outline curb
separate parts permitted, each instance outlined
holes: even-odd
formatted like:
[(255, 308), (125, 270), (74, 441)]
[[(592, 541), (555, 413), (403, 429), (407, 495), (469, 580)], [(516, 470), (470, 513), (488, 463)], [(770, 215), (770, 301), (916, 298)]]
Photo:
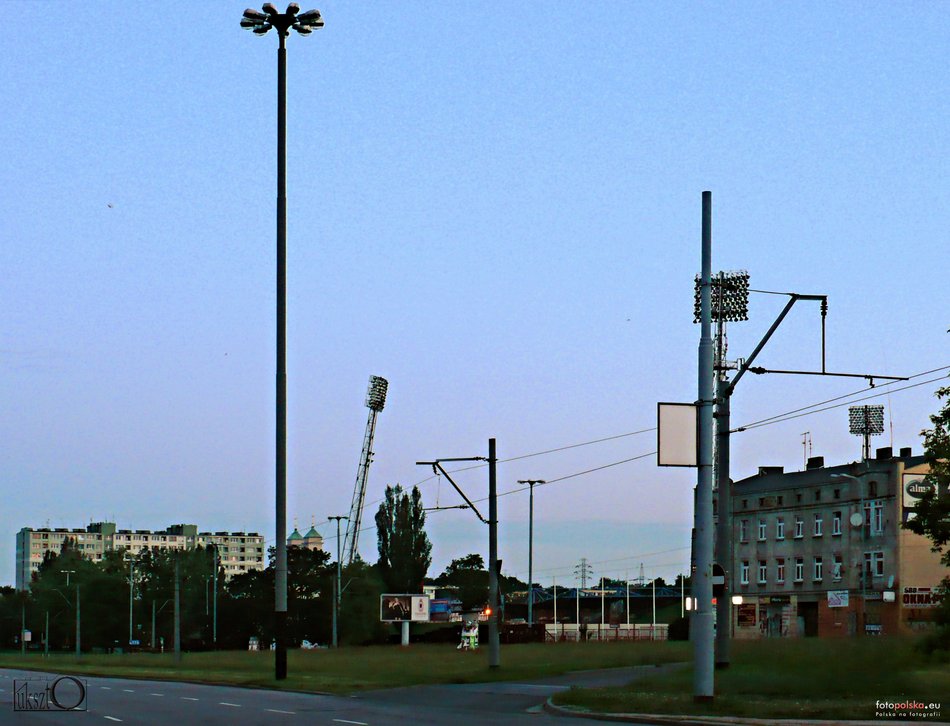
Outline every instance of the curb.
[[(555, 716), (593, 719), (614, 722), (630, 722), (668, 726), (675, 724), (679, 726), (724, 726), (728, 724), (737, 724), (741, 726), (880, 726), (885, 723), (898, 725), (909, 724), (921, 724), (920, 720), (915, 721), (901, 720), (813, 720), (791, 719), (767, 719), (659, 714), (621, 713), (604, 713), (559, 706), (553, 703), (553, 697), (547, 699), (543, 705), (543, 710)], [(928, 723), (941, 724), (948, 723), (941, 721)]]

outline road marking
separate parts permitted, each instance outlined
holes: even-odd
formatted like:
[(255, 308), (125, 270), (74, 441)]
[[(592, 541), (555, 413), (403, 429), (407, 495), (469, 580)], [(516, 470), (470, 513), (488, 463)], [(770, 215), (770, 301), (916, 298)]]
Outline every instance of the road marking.
[(227, 706), (232, 707), (243, 707), (239, 704), (235, 704), (226, 702), (219, 702), (219, 705)]
[(105, 690), (111, 690), (111, 688), (109, 687), (100, 686), (100, 689)]
[(366, 722), (362, 722), (349, 720), (339, 719), (333, 719), (334, 722), (345, 723), (350, 724), (354, 724), (358, 726), (370, 726)]
[(123, 720), (122, 719), (111, 716), (105, 716), (106, 719), (117, 722), (121, 722)]
[(276, 713), (294, 715), (296, 714), (296, 712), (283, 710), (273, 709), (265, 709), (266, 711)]
[(124, 692), (134, 693), (135, 691), (131, 689), (123, 689)]
[(162, 697), (165, 695), (161, 693), (152, 693), (149, 695), (154, 696)]
[(182, 697), (181, 696), (182, 700), (196, 701), (200, 700), (198, 698), (188, 697)]

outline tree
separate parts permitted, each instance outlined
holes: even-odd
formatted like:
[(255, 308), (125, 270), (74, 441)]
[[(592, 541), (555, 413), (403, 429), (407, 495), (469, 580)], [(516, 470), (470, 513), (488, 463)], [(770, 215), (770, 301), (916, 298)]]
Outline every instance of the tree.
[(377, 528), (379, 559), (378, 568), (386, 586), (391, 592), (410, 593), (421, 591), (422, 582), (431, 564), (431, 544), (424, 530), (425, 513), (418, 487), (414, 486), (410, 496), (398, 483), (395, 487), (387, 486), (384, 499), (375, 517)]
[[(941, 553), (941, 561), (950, 568), (950, 387), (942, 387), (936, 393), (938, 400), (944, 399), (942, 409), (930, 417), (933, 428), (923, 430), (925, 457), (930, 470), (924, 481), (931, 486), (931, 490), (920, 499), (916, 506), (916, 517), (902, 525), (907, 529), (932, 540), (932, 551)], [(950, 576), (942, 581), (942, 603), (935, 617), (939, 627), (937, 634), (924, 643), (925, 650), (950, 650)]]

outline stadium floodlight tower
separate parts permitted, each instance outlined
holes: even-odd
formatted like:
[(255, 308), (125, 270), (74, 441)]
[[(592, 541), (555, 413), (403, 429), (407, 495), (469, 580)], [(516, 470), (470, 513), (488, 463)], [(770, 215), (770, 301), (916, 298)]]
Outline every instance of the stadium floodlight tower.
[(301, 13), (297, 3), (289, 4), (285, 13), (280, 13), (270, 2), (262, 6), (263, 12), (246, 8), (239, 25), (262, 37), (273, 28), (277, 30), (279, 41), (278, 56), (277, 165), (276, 236), (277, 297), (276, 332), (276, 443), (275, 490), (276, 494), (275, 573), (275, 679), (280, 680), (287, 678), (287, 652), (286, 645), (287, 599), (286, 500), (286, 397), (287, 387), (286, 364), (286, 228), (287, 207), (286, 188), (286, 39), (292, 29), (301, 35), (308, 35), (325, 24), (319, 11), (312, 10)]
[(870, 436), (883, 434), (884, 428), (884, 405), (864, 405), (849, 407), (849, 433), (863, 437), (863, 445), (862, 454), (865, 461), (870, 459)]
[(364, 439), (345, 537), (343, 559), (348, 565), (353, 562), (358, 552), (358, 541), (369, 469), (373, 456), (372, 450), (377, 417), (379, 412), (383, 410), (389, 383), (385, 378), (375, 375), (370, 377), (365, 406), (369, 407), (369, 412)]

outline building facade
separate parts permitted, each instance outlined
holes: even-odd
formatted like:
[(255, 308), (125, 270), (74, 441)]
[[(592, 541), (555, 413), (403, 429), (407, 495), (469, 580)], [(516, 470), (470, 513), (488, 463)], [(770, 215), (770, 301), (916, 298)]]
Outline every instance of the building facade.
[(27, 590), (34, 574), (39, 568), (47, 551), (58, 553), (68, 538), (87, 559), (99, 562), (107, 551), (123, 548), (135, 555), (152, 548), (167, 549), (191, 549), (215, 545), (226, 577), (252, 570), (265, 569), (264, 538), (255, 532), (199, 532), (196, 525), (184, 524), (172, 525), (161, 531), (143, 530), (118, 530), (115, 523), (102, 522), (91, 524), (82, 529), (56, 528), (23, 528), (16, 534), (16, 589)]
[(938, 584), (947, 573), (927, 539), (902, 528), (901, 524), (914, 515), (914, 502), (927, 485), (922, 481), (929, 470), (923, 456), (911, 456), (911, 449), (903, 449), (896, 458), (890, 448), (878, 450), (875, 459), (825, 469), (822, 457), (811, 458), (805, 471), (785, 473), (781, 467), (761, 467), (757, 475), (732, 484), (733, 555), (731, 579), (733, 599), (732, 626), (736, 638), (816, 636), (823, 637), (905, 632), (927, 628), (932, 624)]

